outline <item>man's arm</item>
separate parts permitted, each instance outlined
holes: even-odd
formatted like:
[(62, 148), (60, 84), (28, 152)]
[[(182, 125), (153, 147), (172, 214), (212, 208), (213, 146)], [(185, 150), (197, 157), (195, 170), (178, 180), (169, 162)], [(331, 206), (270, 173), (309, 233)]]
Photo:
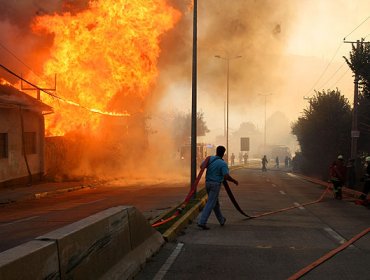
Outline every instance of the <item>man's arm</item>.
[(231, 177), (230, 174), (226, 174), (224, 177), (224, 181), (225, 180), (232, 182), (236, 185), (238, 185), (238, 181)]

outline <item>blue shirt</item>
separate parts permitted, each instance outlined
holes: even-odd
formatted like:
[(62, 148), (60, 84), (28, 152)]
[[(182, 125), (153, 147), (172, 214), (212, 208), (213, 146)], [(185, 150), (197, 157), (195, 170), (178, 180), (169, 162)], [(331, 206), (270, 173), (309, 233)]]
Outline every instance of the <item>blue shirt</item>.
[(209, 182), (215, 182), (222, 183), (226, 174), (229, 174), (229, 170), (227, 164), (218, 156), (211, 156), (209, 162), (206, 174), (206, 181)]

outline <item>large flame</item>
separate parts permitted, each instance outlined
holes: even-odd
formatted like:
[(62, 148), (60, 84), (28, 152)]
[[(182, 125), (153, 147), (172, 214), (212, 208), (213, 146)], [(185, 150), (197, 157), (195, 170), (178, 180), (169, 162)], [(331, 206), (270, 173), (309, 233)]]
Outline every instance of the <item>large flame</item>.
[(100, 120), (100, 115), (92, 112), (104, 113), (110, 110), (112, 115), (126, 115), (131, 112), (131, 103), (117, 106), (110, 104), (111, 100), (119, 95), (127, 96), (134, 95), (143, 99), (147, 96), (158, 74), (157, 63), (160, 51), (159, 40), (162, 34), (173, 27), (180, 17), (180, 12), (167, 5), (166, 0), (90, 0), (89, 8), (74, 15), (68, 13), (43, 16), (36, 18), (33, 26), (34, 31), (40, 33), (46, 32), (54, 35), (54, 42), (50, 52), (51, 56), (44, 66), (44, 75), (51, 76), (57, 75), (57, 95), (69, 101), (69, 104), (78, 104), (86, 109), (80, 109), (62, 102), (54, 102), (58, 99), (47, 98), (42, 100), (54, 107), (56, 112), (51, 120), (47, 122), (47, 134), (52, 135), (63, 135), (67, 132), (87, 127), (93, 129), (98, 127)]

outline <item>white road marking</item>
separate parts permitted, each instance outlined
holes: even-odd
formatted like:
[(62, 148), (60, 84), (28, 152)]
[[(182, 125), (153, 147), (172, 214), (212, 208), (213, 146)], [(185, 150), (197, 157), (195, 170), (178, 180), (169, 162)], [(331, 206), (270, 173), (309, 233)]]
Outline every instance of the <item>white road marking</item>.
[(304, 210), (306, 209), (302, 206), (300, 206), (300, 204), (296, 202), (294, 202), (295, 207), (296, 205), (300, 210)]
[(341, 244), (346, 243), (344, 242), (348, 241), (341, 236), (335, 231), (332, 228), (326, 227), (325, 226), (324, 230), (335, 239)]
[(282, 195), (286, 195), (287, 194), (283, 191), (281, 190), (279, 191)]
[(21, 219), (11, 222), (3, 224), (0, 225), (0, 227), (7, 226), (18, 223), (27, 221), (40, 217), (38, 216), (31, 216), (33, 217), (29, 217)]
[(286, 174), (292, 177), (298, 178), (299, 177), (292, 173), (288, 173)]
[(84, 203), (77, 203), (83, 205), (91, 204), (101, 201), (106, 200), (106, 198), (101, 199), (97, 200), (96, 200)]
[(154, 277), (153, 280), (161, 280), (165, 276), (167, 272), (170, 268), (181, 251), (181, 250), (184, 245), (183, 243), (178, 243), (176, 247), (172, 253), (168, 258)]

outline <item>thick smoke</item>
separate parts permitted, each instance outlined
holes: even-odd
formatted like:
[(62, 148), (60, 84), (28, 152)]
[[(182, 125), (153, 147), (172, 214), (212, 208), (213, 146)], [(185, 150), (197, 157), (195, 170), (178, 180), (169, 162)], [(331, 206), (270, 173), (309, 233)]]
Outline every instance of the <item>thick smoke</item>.
[[(160, 72), (157, 85), (147, 100), (132, 100), (141, 112), (128, 121), (113, 120), (110, 116), (102, 122), (102, 129), (100, 135), (86, 135), (83, 130), (65, 135), (68, 141), (61, 145), (64, 155), (60, 160), (64, 162), (72, 162), (72, 166), (66, 165), (65, 172), (76, 175), (139, 176), (163, 176), (169, 173), (182, 175), (184, 171), (174, 170), (178, 165), (178, 150), (185, 143), (174, 143), (171, 130), (176, 128), (176, 124), (172, 125), (173, 116), (171, 107), (162, 108), (162, 100), (170, 97), (174, 98), (177, 104), (183, 103), (190, 110), (192, 39), (192, 16), (191, 1), (169, 0), (169, 4), (182, 12), (182, 17), (175, 27), (161, 38), (161, 53), (158, 67)], [(282, 83), (281, 78), (274, 70), (279, 64), (279, 60), (285, 38), (292, 20), (292, 6), (283, 1), (265, 0), (235, 0), (231, 1), (213, 0), (206, 0), (198, 2), (198, 92), (201, 93), (199, 107), (208, 111), (205, 115), (207, 122), (212, 123), (212, 114), (221, 116), (217, 121), (222, 126), (223, 103), (225, 99), (226, 61), (214, 56), (229, 57), (243, 56), (239, 58), (230, 60), (230, 91), (232, 91), (232, 105), (229, 109), (241, 113), (245, 113), (246, 102), (248, 106), (261, 105), (257, 93), (275, 90)], [(43, 65), (49, 55), (49, 49), (53, 43), (53, 35), (37, 35), (31, 32), (30, 27), (35, 16), (68, 13), (75, 14), (88, 8), (88, 1), (34, 0), (12, 1), (0, 0), (0, 63), (19, 73), (27, 74), (37, 80)], [(14, 84), (17, 80), (2, 71), (1, 75)], [(78, 158), (84, 159), (82, 164), (75, 159), (77, 153)], [(83, 139), (83, 143), (76, 144), (76, 139)], [(117, 100), (121, 103), (127, 100)], [(126, 129), (131, 134), (125, 134)], [(10, 50), (17, 58), (10, 54)]]
[[(291, 25), (294, 20), (294, 1), (276, 1), (268, 0), (254, 1), (236, 0), (230, 1), (214, 0), (198, 1), (198, 110), (205, 111), (205, 119), (209, 127), (218, 129), (216, 133), (223, 135), (227, 64), (226, 60), (214, 57), (229, 58), (229, 110), (230, 126), (237, 130), (241, 122), (250, 122), (255, 121), (251, 116), (263, 117), (264, 99), (258, 95), (274, 92), (274, 98), (279, 99), (284, 85), (283, 74), (280, 73), (282, 66), (282, 56)], [(191, 106), (192, 33), (193, 15), (185, 1), (172, 1), (173, 5), (182, 10), (184, 15), (180, 23), (163, 38), (160, 65), (161, 73), (158, 84), (157, 96), (162, 95), (165, 110), (171, 105), (182, 108), (189, 113)], [(289, 144), (283, 141), (286, 135), (279, 136), (274, 132), (274, 139), (268, 138), (274, 144)], [(231, 151), (238, 152), (240, 138), (230, 142)], [(209, 138), (205, 141), (217, 144), (226, 144)], [(258, 146), (262, 138), (254, 138), (254, 147)], [(289, 124), (287, 121), (286, 128), (283, 133), (289, 132)], [(158, 109), (158, 98), (153, 105)], [(161, 115), (156, 109), (153, 114)], [(212, 136), (216, 136), (215, 131), (211, 131)], [(235, 115), (242, 116), (236, 120)]]

